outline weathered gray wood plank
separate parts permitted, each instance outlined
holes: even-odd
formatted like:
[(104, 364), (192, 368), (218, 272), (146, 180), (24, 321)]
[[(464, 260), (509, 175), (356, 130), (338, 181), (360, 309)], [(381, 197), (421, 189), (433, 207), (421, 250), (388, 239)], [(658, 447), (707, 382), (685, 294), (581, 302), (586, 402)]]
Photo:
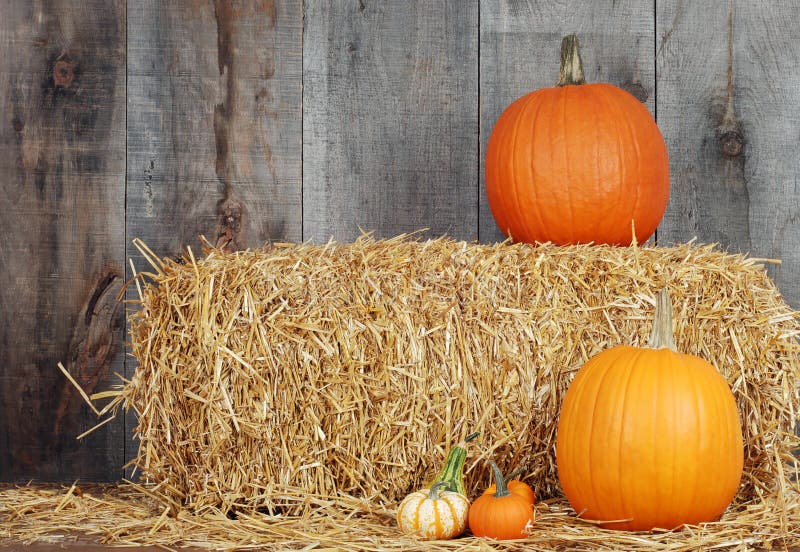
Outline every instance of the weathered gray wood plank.
[(125, 3), (101, 0), (37, 2), (14, 0), (0, 3), (0, 211), (0, 381), (0, 480), (116, 479), (121, 475), (123, 422), (119, 418), (79, 442), (75, 437), (99, 421), (56, 367), (61, 361), (88, 393), (120, 382), (112, 373), (122, 373), (123, 310), (116, 299), (124, 278), (125, 118)]
[[(201, 234), (214, 245), (235, 249), (260, 246), (271, 240), (301, 240), (301, 195), (302, 7), (298, 2), (264, 0), (237, 3), (225, 0), (169, 3), (156, 0), (130, 0), (128, 18), (128, 202), (127, 253), (139, 271), (149, 268), (130, 242), (139, 237), (160, 256), (180, 256), (188, 245), (199, 256)], [(129, 376), (134, 368), (132, 360), (127, 368)]]
[(554, 86), (558, 78), (560, 42), (563, 36), (576, 32), (580, 41), (587, 82), (609, 82), (626, 89), (642, 100), (653, 113), (654, 107), (655, 66), (653, 54), (654, 18), (654, 3), (631, 0), (611, 2), (596, 2), (589, 0), (569, 0), (557, 2), (542, 0), (522, 0), (511, 2), (481, 2), (481, 64), (480, 78), (481, 106), (480, 120), (481, 140), (479, 237), (482, 242), (502, 241), (505, 237), (495, 224), (485, 194), (484, 162), (486, 145), (495, 122), (506, 106), (522, 95), (540, 88)]
[(198, 250), (202, 234), (211, 242), (234, 249), (260, 245), (272, 239), (300, 239), (301, 82), (302, 12), (296, 3), (267, 1), (232, 3), (225, 0), (169, 3), (151, 0), (129, 2), (128, 133), (128, 237), (142, 237), (156, 253), (177, 255), (188, 245)]
[(800, 183), (800, 157), (797, 152), (800, 123), (800, 77), (796, 74), (800, 63), (800, 42), (793, 38), (800, 23), (800, 14), (795, 3), (771, 3), (769, 8), (757, 3), (715, 1), (711, 5), (663, 0), (658, 3), (658, 118), (670, 152), (672, 181), (671, 200), (658, 234), (660, 243), (683, 241), (696, 237), (702, 242), (716, 242), (729, 249), (782, 260), (782, 264), (768, 268), (788, 302), (800, 308)]
[(322, 242), (332, 236), (343, 241), (354, 239), (362, 229), (385, 237), (426, 227), (432, 235), (448, 234), (463, 239), (477, 238), (478, 3), (452, 0), (441, 2), (385, 2), (361, 0), (350, 2), (307, 2), (304, 47), (304, 209), (303, 216), (304, 238)]

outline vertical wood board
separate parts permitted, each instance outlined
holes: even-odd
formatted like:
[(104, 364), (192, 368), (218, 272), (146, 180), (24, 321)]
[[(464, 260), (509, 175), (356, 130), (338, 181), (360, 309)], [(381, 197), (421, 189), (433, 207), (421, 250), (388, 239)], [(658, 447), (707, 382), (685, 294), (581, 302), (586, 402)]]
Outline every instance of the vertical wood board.
[(800, 79), (795, 72), (800, 63), (800, 43), (796, 38), (800, 13), (792, 3), (773, 3), (769, 9), (757, 4), (718, 1), (707, 4), (666, 1), (658, 2), (658, 115), (670, 155), (672, 189), (671, 200), (659, 231), (659, 241), (664, 244), (697, 238), (702, 243), (718, 243), (729, 251), (782, 260), (782, 264), (767, 266), (789, 304), (800, 307), (800, 286), (797, 276), (800, 271), (800, 184), (800, 158), (797, 153), (800, 124)]
[(344, 242), (356, 238), (363, 229), (384, 237), (428, 227), (430, 235), (448, 234), (459, 239), (476, 239), (477, 219), (478, 3), (474, 1), (448, 0), (441, 2), (385, 2), (363, 0), (345, 3), (307, 2), (305, 7), (303, 133), (304, 239), (324, 242), (331, 237)]
[(189, 245), (198, 253), (201, 235), (213, 244), (233, 249), (258, 246), (272, 239), (299, 240), (301, 236), (301, 82), (302, 14), (295, 3), (266, 1), (235, 3), (221, 0), (186, 3), (168, 3), (150, 0), (129, 2), (128, 62), (128, 238), (141, 238), (159, 254), (179, 255)]
[(122, 373), (123, 310), (116, 300), (124, 279), (125, 155), (125, 4), (119, 1), (35, 2), (16, 0), (0, 4), (0, 162), (2, 215), (0, 225), (0, 317), (0, 473), (4, 480), (67, 479), (115, 480), (121, 475), (123, 423), (117, 419), (78, 442), (75, 437), (99, 422), (57, 367), (61, 361), (87, 393), (119, 383), (113, 372)]

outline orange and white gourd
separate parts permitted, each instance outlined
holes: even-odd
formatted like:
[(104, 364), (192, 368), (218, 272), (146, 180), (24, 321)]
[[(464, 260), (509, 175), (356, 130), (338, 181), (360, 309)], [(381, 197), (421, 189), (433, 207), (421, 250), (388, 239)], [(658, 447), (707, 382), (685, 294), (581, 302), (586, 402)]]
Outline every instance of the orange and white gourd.
[(413, 534), (424, 540), (450, 539), (459, 536), (466, 528), (470, 502), (466, 496), (462, 493), (439, 490), (448, 484), (445, 480), (437, 483), (430, 488), (414, 492), (405, 497), (398, 508), (397, 518), (398, 526), (404, 533)]

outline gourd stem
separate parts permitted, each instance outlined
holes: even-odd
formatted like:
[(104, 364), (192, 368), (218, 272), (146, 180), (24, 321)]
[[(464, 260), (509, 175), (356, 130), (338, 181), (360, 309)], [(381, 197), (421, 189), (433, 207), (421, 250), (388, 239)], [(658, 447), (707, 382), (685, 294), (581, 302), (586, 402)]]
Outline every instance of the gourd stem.
[(493, 497), (499, 498), (510, 495), (510, 491), (508, 490), (504, 476), (497, 465), (494, 461), (490, 460), (490, 464), (493, 474), (495, 481), (496, 486), (496, 490)]
[(439, 488), (446, 487), (449, 483), (446, 481), (442, 481), (434, 484), (430, 489), (428, 497), (431, 500), (438, 500), (440, 497), (440, 493)]
[(558, 86), (586, 84), (580, 55), (578, 39), (575, 33), (562, 38), (561, 51), (561, 58), (559, 74)]
[(648, 347), (657, 349), (666, 348), (671, 350), (677, 352), (672, 329), (672, 306), (668, 290), (665, 288), (660, 291), (656, 298), (656, 308), (652, 331), (649, 340)]
[(469, 443), (480, 435), (480, 432), (473, 432), (466, 437), (465, 436), (464, 443)]

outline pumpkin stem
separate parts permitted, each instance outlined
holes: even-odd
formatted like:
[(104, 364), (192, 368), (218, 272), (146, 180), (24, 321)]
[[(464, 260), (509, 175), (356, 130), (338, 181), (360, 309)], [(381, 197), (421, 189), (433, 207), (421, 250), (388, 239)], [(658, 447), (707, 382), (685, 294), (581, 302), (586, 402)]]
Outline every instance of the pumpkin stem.
[(664, 288), (658, 294), (656, 298), (656, 308), (652, 331), (649, 341), (648, 346), (655, 349), (666, 348), (677, 352), (672, 329), (672, 306), (668, 290)]
[(497, 498), (508, 496), (510, 492), (507, 487), (506, 481), (504, 476), (497, 465), (493, 460), (489, 460), (495, 481), (496, 486), (496, 490), (493, 496)]
[(505, 477), (505, 481), (508, 482), (516, 478), (516, 477), (521, 475), (525, 470), (526, 469), (522, 466), (518, 466), (518, 467), (506, 476)]
[(571, 34), (562, 38), (561, 49), (561, 57), (558, 86), (585, 84), (585, 80), (579, 48), (578, 38), (575, 34)]
[(449, 482), (445, 481), (441, 481), (436, 483), (431, 487), (429, 492), (428, 499), (433, 500), (438, 500), (440, 497), (440, 488), (447, 487)]

